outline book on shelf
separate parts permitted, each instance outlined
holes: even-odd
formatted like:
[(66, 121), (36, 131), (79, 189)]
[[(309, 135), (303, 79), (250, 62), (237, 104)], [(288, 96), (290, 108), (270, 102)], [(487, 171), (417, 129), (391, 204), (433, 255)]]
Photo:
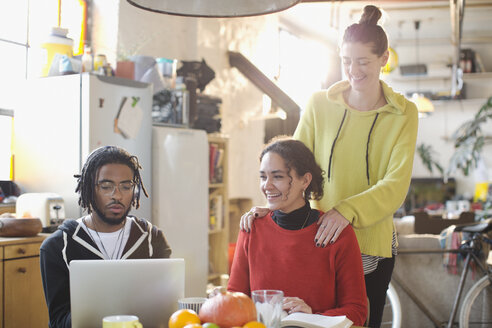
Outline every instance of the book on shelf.
[(222, 175), (220, 169), (222, 165), (224, 154), (224, 149), (220, 148), (219, 144), (213, 143), (209, 143), (209, 179), (210, 183), (222, 183)]
[(223, 198), (221, 194), (219, 194), (215, 196), (210, 200), (209, 227), (210, 231), (212, 231), (220, 229), (223, 227)]
[(217, 168), (221, 166), (222, 164), (223, 157), (224, 153), (224, 149), (220, 148), (218, 150), (217, 148), (215, 159), (214, 167)]
[(210, 182), (214, 182), (215, 178), (215, 168), (216, 154), (218, 147), (218, 145), (214, 143), (209, 143), (209, 180)]
[(348, 328), (352, 326), (353, 322), (345, 316), (327, 316), (316, 314), (310, 314), (298, 312), (287, 315), (281, 321), (281, 327), (292, 327), (315, 328)]
[(486, 72), (485, 67), (482, 60), (480, 55), (477, 53), (475, 53), (475, 65), (476, 71), (477, 73), (481, 73)]

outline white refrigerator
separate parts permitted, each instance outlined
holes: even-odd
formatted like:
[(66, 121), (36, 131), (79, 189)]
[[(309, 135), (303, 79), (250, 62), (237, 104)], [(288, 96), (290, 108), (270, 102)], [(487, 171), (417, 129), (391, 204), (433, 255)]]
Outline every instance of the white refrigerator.
[(153, 125), (152, 132), (153, 180), (152, 186), (154, 223), (163, 230), (172, 249), (172, 258), (185, 258), (185, 297), (200, 297), (206, 295), (206, 289), (208, 268), (208, 140), (205, 131), (199, 130), (174, 128)]
[[(122, 147), (137, 157), (143, 169), (141, 173), (144, 185), (148, 191), (152, 190), (151, 180), (152, 166), (151, 150), (152, 120), (151, 116), (152, 100), (152, 85), (126, 79), (101, 76), (85, 73), (70, 75), (34, 79), (27, 81), (25, 89), (25, 98), (20, 101), (20, 106), (14, 111), (14, 178), (24, 192), (52, 192), (60, 195), (64, 201), (66, 218), (78, 218), (83, 214), (78, 204), (78, 194), (75, 193), (76, 181), (73, 174), (80, 174), (82, 167), (91, 151), (103, 145), (114, 145)], [(151, 220), (151, 200), (142, 194), (140, 200), (140, 208), (130, 213), (139, 217)]]

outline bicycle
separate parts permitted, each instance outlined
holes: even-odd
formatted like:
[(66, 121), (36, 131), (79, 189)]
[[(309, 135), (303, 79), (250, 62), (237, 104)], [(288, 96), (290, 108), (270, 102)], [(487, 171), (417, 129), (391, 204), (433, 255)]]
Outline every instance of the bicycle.
[[(492, 230), (492, 218), (476, 223), (457, 226), (453, 231), (460, 232), (466, 232), (472, 234), (471, 238), (463, 242), (461, 246), (457, 249), (427, 250), (413, 250), (407, 249), (399, 250), (399, 255), (410, 254), (449, 253), (454, 253), (461, 254), (465, 259), (458, 287), (448, 321), (442, 322), (435, 317), (425, 306), (417, 296), (394, 274), (392, 280), (401, 287), (401, 288), (429, 319), (434, 323), (435, 327), (445, 327), (450, 328), (458, 324), (460, 328), (481, 327), (492, 327), (492, 268), (486, 265), (483, 260), (485, 255), (483, 249), (484, 243), (492, 245), (492, 239), (489, 239), (486, 234)], [(467, 275), (469, 271), (472, 261), (480, 271), (483, 276), (470, 287), (460, 307), (460, 303)], [(401, 318), (401, 309), (399, 305), (398, 295), (391, 285), (392, 291), (388, 290), (388, 302), (391, 306), (391, 310), (393, 317), (393, 328), (399, 328), (398, 323), (395, 324), (395, 319)], [(454, 322), (459, 308), (460, 309), (459, 322)]]
[(391, 282), (388, 287), (385, 307), (383, 312), (383, 316), (381, 326), (382, 327), (400, 328), (401, 326), (402, 317), (401, 306), (399, 298), (395, 288)]

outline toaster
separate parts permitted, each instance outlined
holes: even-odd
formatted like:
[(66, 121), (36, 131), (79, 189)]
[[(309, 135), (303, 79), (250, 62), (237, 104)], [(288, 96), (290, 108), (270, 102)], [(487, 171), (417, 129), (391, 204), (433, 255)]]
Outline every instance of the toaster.
[(18, 196), (16, 203), (16, 211), (17, 217), (35, 217), (41, 220), (43, 227), (43, 232), (53, 232), (62, 223), (65, 218), (65, 210), (63, 198), (55, 193), (46, 192), (44, 193), (25, 193)]

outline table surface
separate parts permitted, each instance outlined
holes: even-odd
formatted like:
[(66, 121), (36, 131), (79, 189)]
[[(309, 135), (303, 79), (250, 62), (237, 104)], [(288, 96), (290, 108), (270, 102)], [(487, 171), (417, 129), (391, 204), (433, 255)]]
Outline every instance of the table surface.
[(41, 233), (36, 236), (30, 237), (0, 237), (0, 246), (2, 246), (14, 244), (19, 244), (32, 243), (44, 241), (43, 240), (51, 234)]

